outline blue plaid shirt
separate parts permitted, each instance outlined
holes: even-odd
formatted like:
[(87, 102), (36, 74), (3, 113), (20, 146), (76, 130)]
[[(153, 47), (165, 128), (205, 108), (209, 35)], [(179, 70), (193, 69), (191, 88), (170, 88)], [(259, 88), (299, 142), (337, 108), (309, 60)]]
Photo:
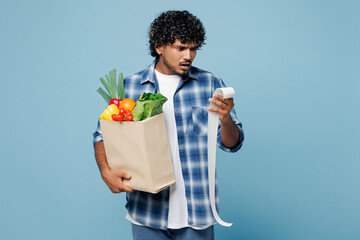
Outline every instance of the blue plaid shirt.
[[(179, 152), (185, 186), (185, 192), (187, 201), (188, 215), (188, 225), (198, 227), (210, 225), (216, 222), (213, 216), (210, 205), (208, 179), (207, 144), (207, 108), (209, 104), (208, 100), (212, 95), (216, 88), (225, 87), (224, 83), (220, 78), (213, 74), (194, 67), (190, 67), (188, 78), (181, 80), (174, 95), (174, 106), (175, 118), (177, 129)], [(166, 229), (168, 216), (169, 204), (169, 188), (155, 194), (138, 191), (131, 193), (127, 193), (127, 202), (126, 207), (131, 217), (136, 221), (146, 226), (159, 229)], [(149, 67), (139, 72), (124, 79), (126, 98), (138, 99), (143, 92), (158, 93), (159, 89), (155, 71), (155, 60)], [(244, 139), (244, 136), (241, 123), (237, 120), (234, 108), (230, 115), (234, 122), (238, 127), (240, 131), (240, 143), (232, 149), (225, 147), (221, 140), (221, 129), (219, 123), (218, 134), (218, 146), (223, 150), (229, 152), (235, 152), (240, 149)], [(97, 128), (94, 134), (94, 145), (98, 142), (103, 140), (99, 122)], [(219, 208), (219, 201), (217, 187), (215, 192), (216, 198), (217, 208)]]

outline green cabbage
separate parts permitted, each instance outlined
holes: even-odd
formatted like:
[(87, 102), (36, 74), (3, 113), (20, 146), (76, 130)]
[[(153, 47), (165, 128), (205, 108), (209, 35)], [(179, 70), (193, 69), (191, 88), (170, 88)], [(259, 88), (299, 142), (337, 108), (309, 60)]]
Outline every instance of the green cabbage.
[(134, 122), (135, 121), (141, 121), (146, 119), (150, 117), (163, 112), (162, 109), (163, 104), (167, 101), (167, 98), (160, 93), (153, 94), (151, 93), (146, 93), (144, 92), (136, 102), (136, 104), (132, 112)]

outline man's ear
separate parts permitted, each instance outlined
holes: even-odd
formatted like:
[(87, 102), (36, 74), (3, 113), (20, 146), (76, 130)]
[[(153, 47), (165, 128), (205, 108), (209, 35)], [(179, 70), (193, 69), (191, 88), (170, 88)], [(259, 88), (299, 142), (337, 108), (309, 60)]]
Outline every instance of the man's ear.
[(158, 55), (161, 55), (163, 52), (163, 46), (161, 45), (157, 45), (155, 48), (156, 51)]

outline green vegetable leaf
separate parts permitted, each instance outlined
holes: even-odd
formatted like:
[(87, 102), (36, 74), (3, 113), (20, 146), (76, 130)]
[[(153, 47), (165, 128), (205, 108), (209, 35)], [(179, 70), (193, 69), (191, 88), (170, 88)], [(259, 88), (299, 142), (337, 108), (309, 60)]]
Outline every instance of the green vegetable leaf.
[(123, 99), (125, 98), (124, 83), (123, 77), (123, 73), (120, 73), (118, 77), (118, 97), (119, 99)]
[(98, 88), (100, 89), (97, 89), (97, 91), (104, 99), (107, 103), (108, 105), (109, 103), (111, 99), (111, 98), (102, 88)]
[(118, 90), (116, 82), (116, 70), (114, 69), (109, 72), (109, 76), (111, 84), (111, 87), (113, 91), (113, 95), (110, 96), (113, 98), (118, 98)]
[(114, 96), (114, 92), (113, 88), (112, 83), (109, 78), (108, 75), (105, 75), (106, 78), (109, 86), (110, 87), (110, 91), (109, 94), (112, 99), (113, 94)]
[(102, 77), (101, 76), (100, 80), (104, 86), (108, 94), (110, 94), (111, 89), (109, 85), (106, 80)]
[(107, 92), (107, 94), (104, 90), (100, 88), (97, 91), (102, 95), (104, 99), (108, 102), (113, 98), (120, 99), (124, 99), (125, 97), (124, 85), (123, 78), (123, 74), (121, 73), (119, 74), (118, 81), (116, 79), (116, 69), (112, 69), (114, 70), (109, 71), (109, 75), (105, 75), (106, 80), (102, 77), (101, 76), (100, 80), (104, 86)]
[(166, 97), (159, 93), (155, 94), (149, 93), (143, 93), (140, 97), (136, 102), (136, 104), (132, 112), (134, 121), (140, 121), (160, 113), (162, 113), (162, 105), (167, 101)]

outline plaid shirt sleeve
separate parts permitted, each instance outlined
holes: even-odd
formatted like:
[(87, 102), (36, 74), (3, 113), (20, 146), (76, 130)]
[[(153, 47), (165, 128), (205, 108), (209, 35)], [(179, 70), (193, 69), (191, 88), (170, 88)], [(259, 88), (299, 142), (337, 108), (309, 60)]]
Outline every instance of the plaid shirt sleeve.
[(94, 147), (96, 143), (102, 141), (103, 141), (102, 133), (101, 132), (100, 121), (99, 119), (96, 130), (93, 134), (93, 145)]

